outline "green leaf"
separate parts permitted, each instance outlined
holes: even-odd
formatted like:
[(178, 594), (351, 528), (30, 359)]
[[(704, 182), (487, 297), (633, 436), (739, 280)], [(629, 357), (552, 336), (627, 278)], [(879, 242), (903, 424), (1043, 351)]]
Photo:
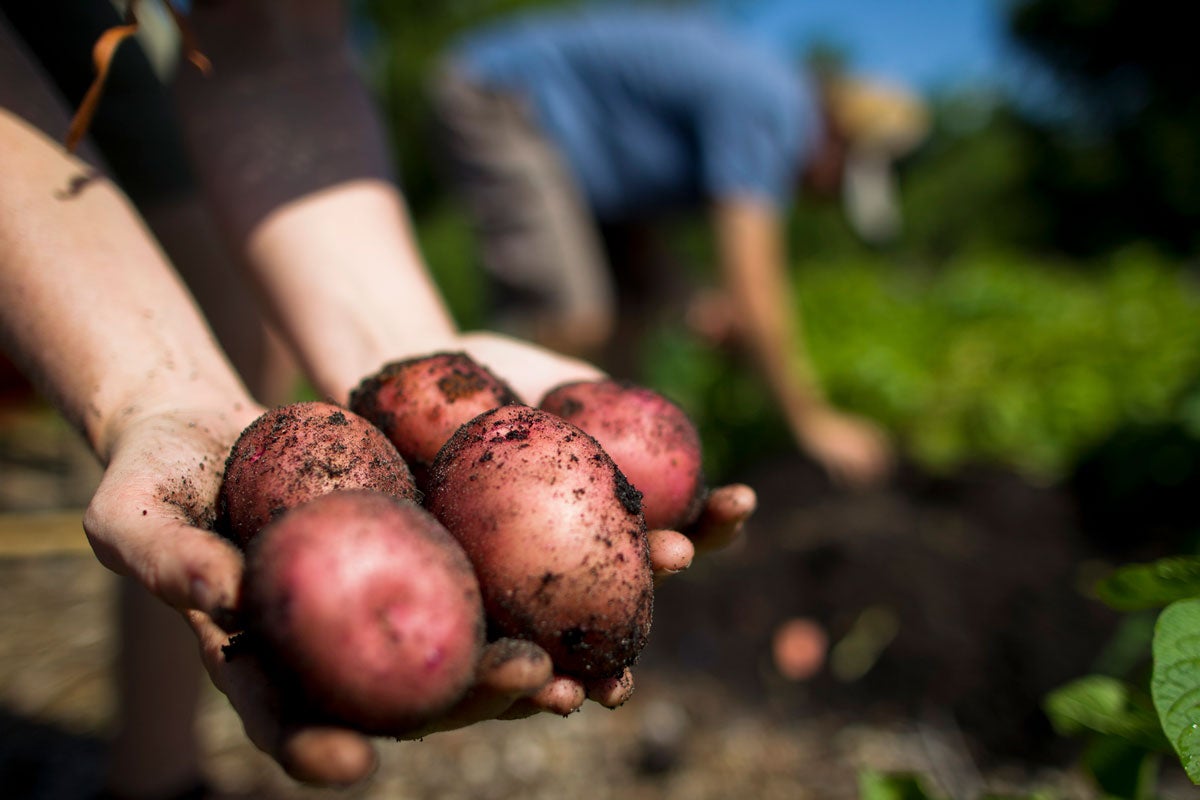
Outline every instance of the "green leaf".
[(1069, 735), (1090, 731), (1116, 737), (1147, 750), (1165, 750), (1170, 748), (1164, 738), (1150, 698), (1120, 680), (1108, 676), (1092, 675), (1074, 681), (1052, 692), (1045, 700), (1044, 708), (1056, 730), (1062, 734)]
[(1099, 598), (1114, 609), (1128, 611), (1165, 607), (1173, 602), (1200, 596), (1200, 557), (1181, 556), (1162, 559), (1151, 563), (1130, 565), (1119, 569), (1098, 583), (1096, 589)]
[(1175, 749), (1188, 776), (1195, 783), (1200, 784), (1200, 598), (1177, 602), (1167, 607), (1159, 617), (1153, 643), (1152, 697), (1164, 732)]
[(1101, 736), (1090, 742), (1082, 758), (1083, 766), (1092, 777), (1106, 798), (1127, 798), (1131, 800), (1148, 800), (1154, 796), (1157, 778), (1160, 755), (1136, 746), (1121, 738), (1110, 736)]
[(930, 794), (925, 788), (919, 775), (908, 773), (883, 773), (873, 770), (865, 770), (859, 773), (859, 800), (941, 800), (939, 795)]

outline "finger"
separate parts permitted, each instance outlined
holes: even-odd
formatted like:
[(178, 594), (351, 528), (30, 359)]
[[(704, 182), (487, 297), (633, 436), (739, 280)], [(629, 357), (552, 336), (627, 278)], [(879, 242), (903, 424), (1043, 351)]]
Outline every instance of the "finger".
[(587, 698), (586, 690), (578, 680), (564, 676), (555, 676), (544, 687), (532, 696), (519, 700), (512, 704), (508, 710), (498, 716), (499, 719), (518, 719), (545, 712), (566, 716), (578, 710)]
[(688, 537), (678, 532), (669, 530), (652, 530), (647, 533), (654, 578), (656, 584), (665, 578), (687, 569), (690, 565), (695, 553), (695, 547)]
[(535, 693), (546, 685), (553, 677), (552, 661), (545, 650), (529, 641), (520, 639), (503, 638), (489, 644), (484, 650), (477, 672), (477, 686), (493, 692), (511, 695)]
[(200, 640), (202, 656), (215, 686), (226, 695), (241, 719), (248, 738), (262, 751), (276, 760), (291, 777), (305, 783), (322, 786), (349, 786), (369, 776), (376, 768), (377, 758), (370, 740), (358, 732), (327, 725), (307, 725), (282, 721), (282, 702), (278, 692), (263, 671), (257, 659), (250, 652), (227, 658), (224, 648), (231, 640), (209, 617), (196, 611), (187, 611), (186, 616)]
[(700, 517), (693, 529), (689, 532), (697, 551), (707, 551), (727, 546), (741, 534), (746, 521), (753, 513), (757, 506), (757, 495), (751, 487), (744, 484), (731, 484), (713, 489), (710, 493)]
[(629, 669), (625, 669), (621, 675), (593, 683), (588, 688), (588, 699), (598, 703), (607, 708), (614, 709), (624, 704), (633, 695), (634, 685), (632, 673)]
[(190, 525), (159, 505), (137, 502), (117, 493), (99, 491), (84, 514), (84, 530), (99, 561), (115, 572), (132, 577), (165, 602), (180, 609), (196, 609), (218, 618), (227, 616), (229, 610), (237, 607), (243, 560), (241, 554), (233, 544), (213, 533)]
[(420, 738), (434, 732), (456, 729), (485, 720), (497, 718), (519, 700), (537, 693), (553, 679), (552, 663), (548, 654), (532, 642), (515, 639), (501, 639), (488, 645), (482, 654), (476, 677), (476, 683), (463, 699), (447, 712), (429, 725), (405, 734), (406, 739)]

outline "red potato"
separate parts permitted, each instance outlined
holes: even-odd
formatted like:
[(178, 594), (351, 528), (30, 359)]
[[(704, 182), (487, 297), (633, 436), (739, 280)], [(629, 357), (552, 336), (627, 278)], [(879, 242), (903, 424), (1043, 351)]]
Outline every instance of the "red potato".
[(228, 458), (218, 500), (218, 526), (243, 547), (270, 521), (286, 510), (327, 492), (349, 489), (368, 489), (419, 502), (419, 495), (407, 464), (382, 432), (365, 419), (341, 407), (326, 402), (302, 402), (270, 409), (248, 426), (235, 443)]
[(694, 522), (702, 509), (706, 493), (699, 433), (686, 413), (663, 395), (645, 387), (611, 380), (571, 382), (551, 390), (541, 401), (540, 408), (563, 418), (595, 437), (629, 480), (643, 494), (643, 511), (648, 529), (682, 529)]
[(430, 514), (415, 503), (370, 491), (355, 490), (327, 493), (286, 512), (261, 531), (248, 547), (243, 596), (248, 630), (258, 635), (266, 646), (264, 663), (288, 684), (299, 689), (305, 702), (319, 713), (372, 735), (397, 735), (432, 720), (461, 698), (472, 682), (483, 647), (485, 631), (479, 587), (471, 565), (460, 546)]
[(530, 639), (548, 651), (558, 671), (585, 679), (614, 677), (635, 661), (647, 640), (652, 617), (653, 583), (648, 543), (638, 495), (593, 437), (554, 415), (523, 405), (508, 405), (483, 413), (457, 431), (434, 460), (426, 505), (460, 542), (475, 565), (489, 622), (498, 634)]
[(498, 406), (518, 402), (518, 397), (506, 383), (462, 352), (444, 352), (387, 364), (378, 372), (365, 379), (351, 394), (349, 408), (381, 429), (393, 443), (414, 472), (418, 486), (424, 487), (430, 465), (440, 449), (459, 427), (479, 414)]

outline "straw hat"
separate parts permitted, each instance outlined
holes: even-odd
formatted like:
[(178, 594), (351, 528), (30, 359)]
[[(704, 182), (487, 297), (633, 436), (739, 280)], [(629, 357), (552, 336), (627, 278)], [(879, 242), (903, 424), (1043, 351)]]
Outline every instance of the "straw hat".
[(894, 161), (913, 151), (928, 135), (930, 122), (927, 106), (917, 95), (901, 87), (881, 81), (837, 76), (826, 79), (822, 88), (832, 127), (847, 140), (847, 154), (843, 180), (843, 204), (851, 225), (861, 237), (874, 243), (881, 243), (894, 238), (900, 230), (900, 213), (894, 173)]

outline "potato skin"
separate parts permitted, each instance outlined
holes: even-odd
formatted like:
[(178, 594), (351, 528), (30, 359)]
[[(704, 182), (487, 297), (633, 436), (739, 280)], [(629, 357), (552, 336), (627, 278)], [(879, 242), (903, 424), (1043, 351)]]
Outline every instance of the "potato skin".
[(524, 405), (508, 405), (483, 413), (459, 429), (435, 458), (426, 505), (461, 543), (477, 569), (489, 623), (498, 634), (530, 639), (548, 651), (558, 671), (586, 679), (616, 676), (634, 662), (647, 640), (652, 617), (653, 577), (639, 495), (592, 437), (558, 417)]
[(328, 493), (290, 510), (262, 530), (249, 547), (243, 590), (247, 630), (258, 634), (265, 645), (264, 665), (286, 685), (303, 693), (295, 699), (320, 715), (374, 735), (398, 735), (437, 717), (462, 696), (473, 681), (485, 634), (479, 587), (471, 565), (459, 545), (429, 513), (412, 502), (369, 491), (355, 490)]
[(648, 529), (682, 529), (694, 522), (702, 509), (706, 493), (699, 433), (686, 413), (663, 395), (648, 388), (625, 382), (602, 380), (567, 383), (550, 390), (538, 406), (576, 425), (596, 438), (633, 485), (643, 494), (643, 509)]
[(407, 464), (382, 432), (363, 418), (339, 406), (327, 402), (311, 401), (285, 405), (265, 412), (243, 431), (231, 449), (218, 499), (218, 528), (243, 547), (269, 522), (288, 509), (328, 492), (346, 489), (369, 489), (419, 502), (419, 495)]
[(376, 373), (364, 379), (351, 394), (349, 405), (351, 410), (369, 420), (385, 433), (411, 468), (418, 486), (423, 488), (427, 481), (428, 469), (440, 449), (459, 427), (479, 414), (498, 406), (518, 402), (518, 397), (506, 383), (462, 352), (442, 352), (387, 364)]

